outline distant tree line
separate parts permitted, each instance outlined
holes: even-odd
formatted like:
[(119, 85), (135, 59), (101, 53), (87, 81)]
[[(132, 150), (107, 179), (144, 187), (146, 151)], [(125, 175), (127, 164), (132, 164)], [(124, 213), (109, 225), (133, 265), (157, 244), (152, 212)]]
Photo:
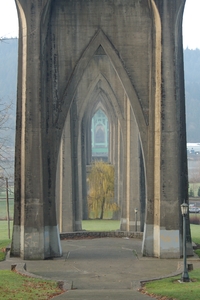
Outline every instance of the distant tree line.
[(187, 136), (187, 142), (200, 142), (200, 49), (193, 50), (185, 49), (184, 52), (184, 58), (185, 80), (185, 87), (186, 109), (186, 116)]

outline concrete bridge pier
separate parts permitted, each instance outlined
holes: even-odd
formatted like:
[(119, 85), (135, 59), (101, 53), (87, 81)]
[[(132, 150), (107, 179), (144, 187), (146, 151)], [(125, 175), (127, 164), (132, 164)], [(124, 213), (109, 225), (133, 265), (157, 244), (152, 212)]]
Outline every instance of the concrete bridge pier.
[[(54, 256), (60, 256), (62, 252), (61, 249), (58, 229), (55, 211), (55, 180), (54, 176), (55, 172), (55, 164), (54, 155), (55, 147), (50, 147), (50, 141), (54, 136), (54, 131), (50, 132), (44, 137), (43, 116), (43, 110), (45, 105), (42, 101), (42, 72), (41, 48), (44, 41), (43, 38), (47, 30), (49, 10), (49, 1), (35, 1), (34, 5), (30, 2), (22, 0), (17, 0), (16, 2), (19, 18), (19, 57), (18, 90), (16, 144), (15, 181), (15, 198), (13, 234), (11, 249), (11, 255), (16, 256), (20, 256), (24, 259), (43, 259)], [(43, 34), (41, 37), (41, 22), (43, 22)], [(43, 19), (43, 14), (46, 14), (46, 19)]]
[[(185, 111), (183, 65), (182, 32), (182, 19), (185, 0), (117, 0), (83, 0), (70, 1), (60, 0), (15, 0), (19, 17), (19, 58), (16, 136), (15, 191), (14, 225), (11, 254), (26, 259), (43, 259), (62, 255), (58, 230), (81, 230), (83, 185), (82, 179), (85, 165), (91, 162), (91, 137), (89, 120), (100, 102), (108, 115), (112, 130), (112, 141), (110, 145), (110, 161), (116, 165), (118, 190), (117, 194), (118, 200), (122, 207), (121, 216), (121, 230), (132, 230), (134, 225), (134, 208), (140, 206), (141, 228), (144, 222), (143, 255), (164, 258), (171, 257), (176, 258), (182, 256), (182, 219), (179, 206), (184, 200), (188, 203)], [(192, 254), (191, 236), (188, 221), (187, 226), (187, 241), (188, 253)], [(87, 151), (81, 155), (82, 144), (87, 146)], [(55, 197), (60, 198), (57, 208), (57, 221)], [(82, 119), (89, 125), (82, 128)], [(82, 132), (86, 133), (86, 139), (82, 138)], [(65, 193), (69, 201), (64, 203)], [(57, 190), (56, 187), (56, 171), (57, 175)]]
[(123, 170), (123, 197), (122, 201), (121, 226), (121, 230), (128, 231), (135, 231), (135, 222), (136, 224), (135, 215), (135, 208), (139, 209), (138, 210), (137, 218), (138, 229), (140, 226), (140, 178), (139, 171), (140, 173), (139, 162), (139, 147), (138, 130), (136, 121), (132, 111), (128, 97), (125, 95), (124, 99), (125, 113), (125, 118), (126, 122), (124, 122), (123, 145), (124, 146), (123, 153), (123, 159), (124, 163)]

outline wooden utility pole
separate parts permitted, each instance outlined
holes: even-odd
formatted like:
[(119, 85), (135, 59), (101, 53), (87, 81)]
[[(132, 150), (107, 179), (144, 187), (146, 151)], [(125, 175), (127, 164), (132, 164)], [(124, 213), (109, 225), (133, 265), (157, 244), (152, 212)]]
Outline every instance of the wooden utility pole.
[(8, 178), (5, 178), (6, 182), (6, 196), (7, 210), (7, 214), (8, 228), (8, 237), (10, 240), (10, 221), (9, 208), (9, 204), (8, 189)]

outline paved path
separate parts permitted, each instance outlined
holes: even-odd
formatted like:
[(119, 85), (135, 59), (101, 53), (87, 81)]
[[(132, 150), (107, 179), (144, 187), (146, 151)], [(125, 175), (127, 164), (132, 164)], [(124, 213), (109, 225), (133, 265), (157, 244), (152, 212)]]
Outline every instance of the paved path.
[[(63, 252), (63, 257), (51, 260), (37, 261), (26, 261), (27, 271), (42, 276), (57, 280), (63, 280), (67, 282), (68, 291), (60, 296), (55, 297), (55, 299), (65, 299), (70, 300), (75, 299), (88, 300), (92, 299), (96, 300), (105, 299), (122, 300), (153, 299), (148, 296), (142, 294), (137, 291), (140, 286), (140, 281), (164, 276), (176, 272), (179, 265), (182, 264), (182, 260), (170, 259), (145, 258), (141, 256), (141, 240), (122, 238), (102, 238), (98, 239), (70, 240), (61, 241)], [(5, 262), (0, 263), (0, 269), (10, 269), (10, 265), (14, 263), (25, 262), (20, 259), (12, 258), (8, 258)]]

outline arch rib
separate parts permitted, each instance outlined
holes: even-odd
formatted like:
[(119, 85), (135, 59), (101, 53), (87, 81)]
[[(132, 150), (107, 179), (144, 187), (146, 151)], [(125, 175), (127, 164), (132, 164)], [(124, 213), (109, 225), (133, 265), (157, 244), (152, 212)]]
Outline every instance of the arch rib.
[[(141, 139), (145, 141), (147, 137), (147, 130), (143, 130), (147, 127), (141, 106), (138, 99), (136, 92), (127, 74), (122, 62), (119, 58), (116, 51), (102, 30), (99, 30), (90, 42), (87, 47), (77, 64), (72, 75), (70, 80), (66, 88), (62, 98), (62, 111), (57, 124), (58, 128), (62, 128), (70, 105), (74, 97), (76, 90), (81, 79), (87, 66), (98, 48), (101, 45), (109, 58), (113, 67), (114, 68), (123, 87), (127, 95), (130, 100), (132, 108), (133, 109), (138, 126), (141, 135)], [(68, 102), (63, 100), (67, 98)]]

